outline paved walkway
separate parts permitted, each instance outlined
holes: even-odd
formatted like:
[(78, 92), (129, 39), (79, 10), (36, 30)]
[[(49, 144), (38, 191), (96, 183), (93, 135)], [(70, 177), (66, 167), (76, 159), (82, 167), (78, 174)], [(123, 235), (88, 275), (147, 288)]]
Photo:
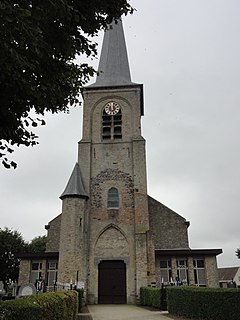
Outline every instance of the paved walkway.
[(169, 320), (169, 317), (165, 316), (168, 313), (165, 311), (151, 311), (141, 307), (133, 305), (103, 305), (99, 304), (101, 305), (88, 305), (88, 309), (91, 315), (93, 320), (149, 320)]

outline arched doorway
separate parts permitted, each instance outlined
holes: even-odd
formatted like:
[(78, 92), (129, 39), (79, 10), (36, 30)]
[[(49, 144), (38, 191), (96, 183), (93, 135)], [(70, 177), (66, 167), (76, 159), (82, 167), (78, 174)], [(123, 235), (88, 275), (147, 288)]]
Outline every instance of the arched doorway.
[(121, 260), (106, 260), (100, 262), (98, 268), (98, 304), (122, 304), (126, 303), (126, 264)]

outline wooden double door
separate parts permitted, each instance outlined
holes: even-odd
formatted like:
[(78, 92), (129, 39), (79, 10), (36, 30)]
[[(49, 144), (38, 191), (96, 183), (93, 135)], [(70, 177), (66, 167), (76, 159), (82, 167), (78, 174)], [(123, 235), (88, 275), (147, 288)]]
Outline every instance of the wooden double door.
[(99, 263), (98, 272), (98, 304), (126, 304), (126, 264), (121, 260), (106, 260)]

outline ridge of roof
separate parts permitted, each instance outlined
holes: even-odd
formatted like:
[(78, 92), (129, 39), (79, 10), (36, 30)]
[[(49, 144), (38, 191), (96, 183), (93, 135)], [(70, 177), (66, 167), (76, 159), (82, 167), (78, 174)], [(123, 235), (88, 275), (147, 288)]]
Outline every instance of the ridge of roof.
[(95, 83), (92, 84), (88, 87), (100, 87), (117, 86), (132, 85), (136, 84), (131, 81), (130, 69), (129, 66), (127, 51), (122, 21), (120, 18), (117, 22), (113, 21), (109, 28), (105, 32), (101, 52), (99, 65), (97, 78)]
[(80, 170), (79, 165), (80, 164), (76, 163), (73, 170), (69, 180), (65, 189), (63, 193), (61, 194), (60, 199), (64, 199), (63, 198), (72, 196), (73, 197), (88, 197), (88, 195), (86, 191), (85, 190), (81, 174)]

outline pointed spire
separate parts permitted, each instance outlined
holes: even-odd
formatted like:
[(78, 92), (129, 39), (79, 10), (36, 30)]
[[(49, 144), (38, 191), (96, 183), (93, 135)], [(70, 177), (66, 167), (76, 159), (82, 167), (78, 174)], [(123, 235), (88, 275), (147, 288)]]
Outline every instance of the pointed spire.
[(98, 71), (100, 75), (98, 75), (95, 83), (91, 85), (95, 87), (118, 86), (135, 84), (131, 80), (129, 65), (128, 60), (127, 51), (123, 28), (122, 21), (119, 19), (117, 23), (113, 22), (108, 30), (105, 31), (99, 65)]
[(80, 170), (78, 163), (76, 163), (67, 185), (64, 191), (60, 197), (60, 199), (62, 199), (69, 196), (78, 197), (88, 197), (88, 195), (85, 190), (84, 187)]

